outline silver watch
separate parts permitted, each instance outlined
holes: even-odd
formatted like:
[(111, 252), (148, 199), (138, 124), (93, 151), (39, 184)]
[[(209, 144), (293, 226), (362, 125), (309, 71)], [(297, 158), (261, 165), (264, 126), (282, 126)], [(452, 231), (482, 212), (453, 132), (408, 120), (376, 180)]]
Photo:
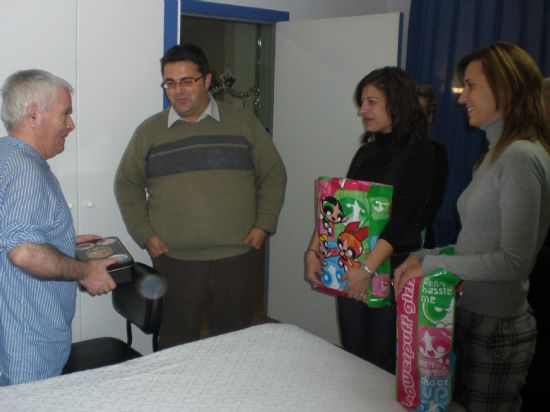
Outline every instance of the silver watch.
[(361, 262), (360, 268), (365, 271), (368, 275), (371, 280), (376, 276), (376, 272), (372, 271), (366, 264), (362, 263)]

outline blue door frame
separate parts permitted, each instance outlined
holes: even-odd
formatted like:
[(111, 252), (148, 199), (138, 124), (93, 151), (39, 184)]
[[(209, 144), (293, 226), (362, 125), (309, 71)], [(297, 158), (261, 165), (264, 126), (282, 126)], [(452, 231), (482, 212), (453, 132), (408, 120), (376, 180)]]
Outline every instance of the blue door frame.
[(226, 19), (233, 19), (243, 21), (252, 21), (262, 23), (272, 23), (289, 20), (289, 13), (287, 12), (259, 8), (247, 7), (208, 2), (193, 0), (164, 0), (165, 5), (164, 14), (164, 51), (179, 43), (179, 33), (180, 18), (181, 14), (197, 16)]
[[(180, 38), (180, 19), (182, 14), (196, 16), (226, 19), (233, 19), (243, 21), (250, 21), (262, 23), (275, 23), (279, 21), (289, 21), (289, 13), (285, 12), (266, 9), (239, 6), (192, 0), (164, 0), (164, 35), (163, 50), (164, 52), (174, 45), (179, 44)], [(169, 102), (164, 94), (163, 105), (164, 109), (169, 107)]]

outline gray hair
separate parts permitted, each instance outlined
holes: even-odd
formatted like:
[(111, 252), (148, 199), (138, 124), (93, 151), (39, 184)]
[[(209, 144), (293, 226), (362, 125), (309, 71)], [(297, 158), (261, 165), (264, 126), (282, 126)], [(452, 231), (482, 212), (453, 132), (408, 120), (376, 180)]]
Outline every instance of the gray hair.
[(5, 128), (9, 131), (23, 120), (27, 113), (29, 105), (36, 104), (39, 112), (47, 111), (56, 99), (59, 91), (62, 88), (66, 89), (69, 93), (73, 93), (73, 88), (67, 81), (44, 70), (33, 69), (31, 70), (25, 70), (16, 72), (8, 77), (1, 90), (2, 104), (0, 117), (4, 124)]

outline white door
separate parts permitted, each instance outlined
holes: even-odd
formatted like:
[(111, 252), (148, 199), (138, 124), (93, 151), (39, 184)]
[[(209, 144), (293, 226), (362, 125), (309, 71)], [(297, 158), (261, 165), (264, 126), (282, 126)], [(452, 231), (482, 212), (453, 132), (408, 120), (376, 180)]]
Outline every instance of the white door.
[(363, 128), (353, 101), (353, 93), (358, 82), (373, 69), (388, 65), (397, 65), (400, 33), (400, 13), (386, 14), (278, 23), (276, 27), (273, 137), (286, 165), (288, 176), (287, 192), (277, 231), (270, 244), (268, 315), (278, 320), (295, 324), (334, 343), (338, 343), (335, 301), (333, 297), (314, 292), (304, 280), (303, 256), (314, 228), (314, 179), (319, 176), (344, 176), (354, 153), (357, 149)]
[[(136, 8), (134, 0), (100, 0), (88, 1), (80, 0), (78, 17), (77, 68), (77, 87), (79, 91), (78, 158), (79, 217), (78, 224), (81, 233), (96, 233), (102, 236), (118, 236), (129, 250), (135, 261), (150, 264), (149, 256), (133, 242), (127, 232), (116, 203), (113, 191), (114, 175), (121, 157), (135, 129), (143, 120), (162, 109), (162, 97), (160, 67), (159, 59), (162, 55), (163, 3), (158, 1), (145, 2)], [(86, 293), (80, 293), (81, 302), (80, 326), (82, 339), (89, 339), (101, 336), (125, 337), (125, 321), (112, 309), (111, 294), (93, 297)], [(134, 347), (142, 353), (148, 353), (152, 350), (150, 338), (135, 328)]]

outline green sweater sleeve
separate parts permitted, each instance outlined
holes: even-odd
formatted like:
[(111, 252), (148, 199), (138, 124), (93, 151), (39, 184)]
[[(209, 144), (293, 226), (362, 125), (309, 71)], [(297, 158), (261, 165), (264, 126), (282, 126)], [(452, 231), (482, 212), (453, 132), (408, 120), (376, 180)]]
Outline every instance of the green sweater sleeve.
[(275, 233), (279, 214), (283, 205), (287, 178), (285, 167), (281, 158), (271, 138), (258, 120), (254, 119), (253, 125), (254, 129), (255, 143), (255, 151), (254, 155), (255, 163), (257, 212), (254, 227), (261, 229), (270, 234)]
[(154, 232), (149, 222), (147, 205), (146, 188), (147, 183), (146, 178), (144, 145), (142, 137), (137, 129), (122, 157), (115, 176), (114, 189), (116, 200), (128, 232), (137, 244), (143, 247), (148, 239)]

